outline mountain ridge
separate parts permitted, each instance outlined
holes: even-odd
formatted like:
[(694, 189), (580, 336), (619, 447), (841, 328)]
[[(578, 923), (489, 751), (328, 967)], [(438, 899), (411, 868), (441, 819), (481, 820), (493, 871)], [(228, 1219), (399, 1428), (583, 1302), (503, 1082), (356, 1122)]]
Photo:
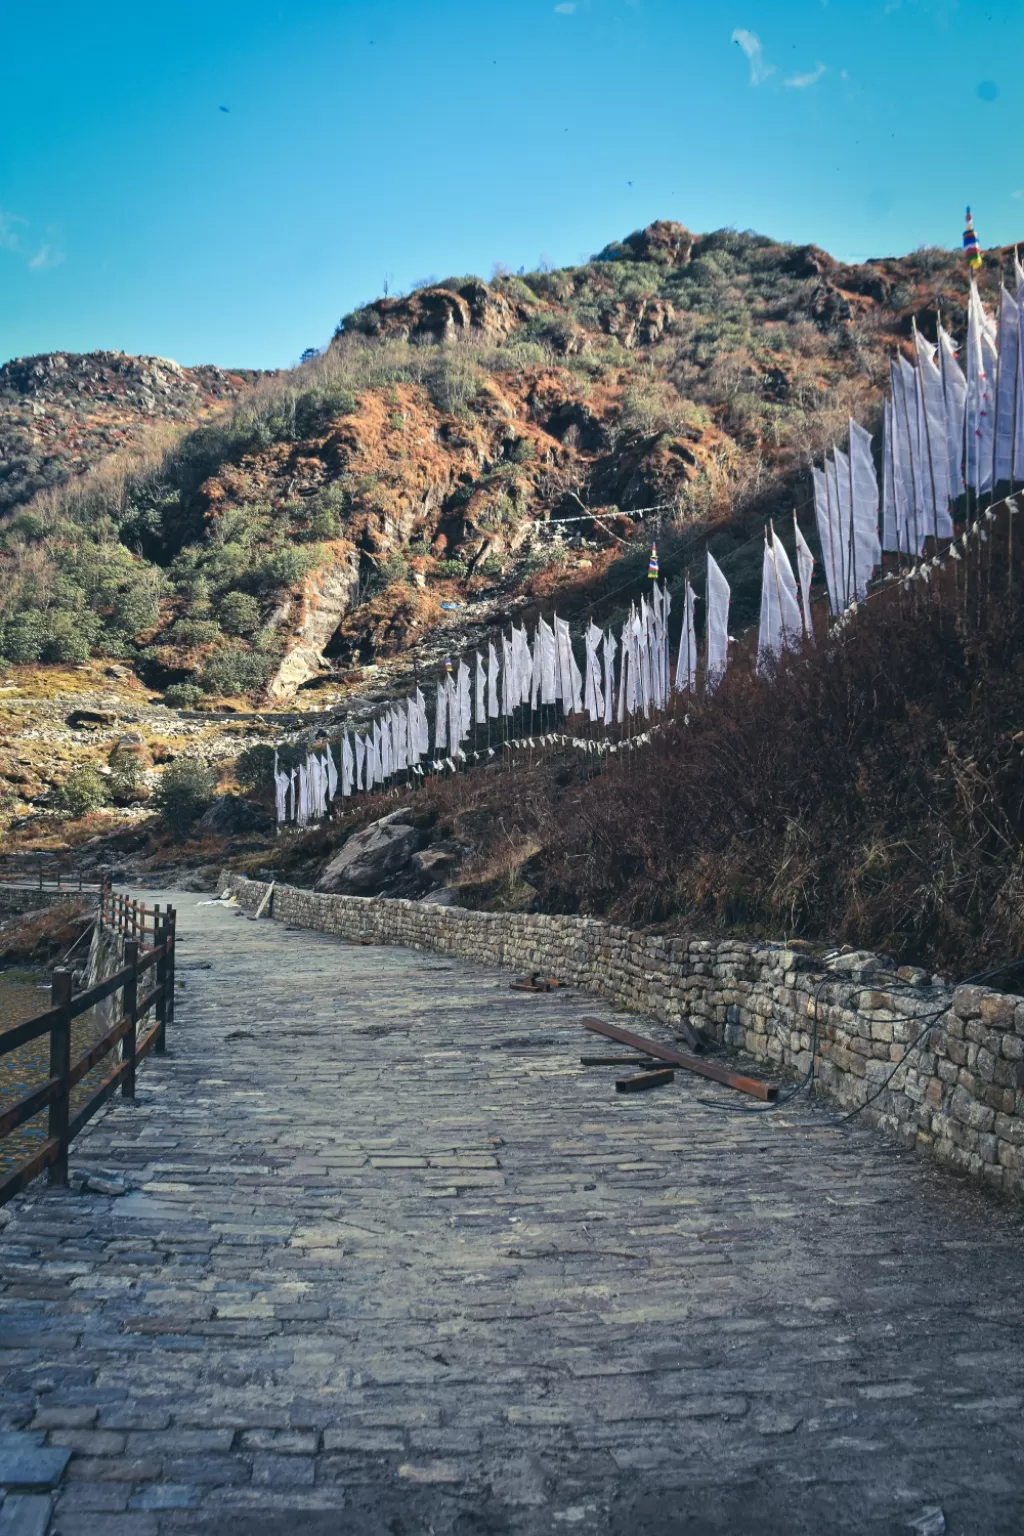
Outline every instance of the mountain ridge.
[[(119, 380), (131, 425), (162, 404), (168, 438), (147, 456), (118, 440), (93, 469), (38, 492), (0, 518), (0, 651), (11, 663), (72, 659), (76, 647), (129, 662), (150, 687), (178, 689), (177, 698), (293, 697), (297, 689), (327, 685), (340, 701), (398, 667), (430, 663), (452, 639), (452, 612), (499, 621), (520, 604), (570, 588), (582, 603), (616, 586), (650, 527), (640, 512), (656, 506), (673, 577), (709, 540), (724, 561), (744, 620), (759, 575), (744, 551), (759, 523), (806, 503), (808, 466), (854, 415), (874, 429), (889, 355), (909, 343), (915, 314), (927, 332), (937, 306), (954, 330), (962, 323), (968, 283), (959, 253), (929, 250), (852, 266), (819, 249), (728, 230), (701, 236), (663, 219), (612, 243), (581, 266), (524, 274), (450, 278), (364, 306), (344, 317), (325, 350), (291, 371), (257, 376), (96, 354), (98, 379), (58, 403), (71, 420), (85, 405), (116, 412)], [(62, 368), (37, 359), (0, 369), (6, 420), (19, 368), (50, 382), (19, 397), (21, 411), (38, 406)], [(993, 252), (980, 279), (991, 292), (1004, 252)], [(76, 615), (76, 641), (68, 640), (67, 613)]]

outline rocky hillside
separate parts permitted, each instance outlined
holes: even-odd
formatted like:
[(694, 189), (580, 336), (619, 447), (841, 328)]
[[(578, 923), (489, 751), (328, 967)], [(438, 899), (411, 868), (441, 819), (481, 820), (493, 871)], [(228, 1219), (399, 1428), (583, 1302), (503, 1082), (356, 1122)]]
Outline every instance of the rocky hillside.
[[(95, 471), (33, 500), (0, 525), (0, 653), (11, 665), (117, 657), (175, 705), (236, 696), (287, 698), (314, 686), (341, 700), (381, 692), (415, 664), (421, 668), (531, 602), (556, 600), (564, 611), (611, 617), (641, 576), (652, 531), (658, 535), (665, 574), (676, 583), (709, 543), (733, 584), (736, 625), (753, 618), (760, 578), (759, 532), (765, 516), (807, 512), (810, 460), (845, 433), (849, 413), (875, 427), (889, 352), (909, 343), (912, 316), (933, 331), (937, 304), (955, 333), (963, 328), (966, 276), (958, 254), (933, 250), (846, 267), (819, 250), (728, 231), (702, 236), (661, 221), (567, 270), (447, 279), (347, 315), (326, 351), (290, 373), (266, 379), (154, 458), (122, 456), (116, 478)], [(89, 433), (128, 433), (155, 405), (168, 416), (238, 394), (243, 377), (119, 358), (37, 360), (82, 376), (81, 386), (55, 393), (23, 363), (6, 369), (8, 440), (24, 429), (42, 444), (52, 397), (81, 428), (81, 462)], [(989, 253), (982, 279), (991, 296), (997, 286), (1001, 253)], [(125, 415), (106, 386), (116, 375), (134, 403)]]
[(217, 367), (183, 368), (173, 361), (152, 357), (134, 357), (113, 351), (82, 355), (60, 353), (17, 359), (0, 366), (0, 513), (22, 505), (41, 489), (58, 486), (98, 464), (113, 453), (140, 447), (151, 428), (166, 423), (192, 425), (236, 398), (258, 375), (251, 372), (227, 372)]

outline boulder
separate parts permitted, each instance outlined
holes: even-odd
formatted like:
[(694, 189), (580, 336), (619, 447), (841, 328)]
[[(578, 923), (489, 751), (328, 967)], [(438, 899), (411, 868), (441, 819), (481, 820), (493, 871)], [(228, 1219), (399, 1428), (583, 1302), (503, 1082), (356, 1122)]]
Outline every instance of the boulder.
[(420, 875), (432, 879), (442, 878), (456, 862), (454, 853), (440, 847), (429, 847), (412, 855), (411, 864)]
[(241, 833), (270, 830), (273, 824), (273, 817), (265, 809), (252, 801), (231, 792), (216, 797), (198, 821), (198, 828), (207, 833), (224, 836), (233, 836)]
[(67, 725), (74, 729), (96, 729), (113, 725), (117, 716), (111, 711), (96, 709), (81, 708), (73, 711), (66, 718)]
[(323, 869), (315, 888), (319, 891), (340, 894), (367, 895), (376, 893), (394, 876), (405, 869), (426, 840), (425, 835), (407, 823), (407, 812), (394, 812), (350, 836), (344, 845)]

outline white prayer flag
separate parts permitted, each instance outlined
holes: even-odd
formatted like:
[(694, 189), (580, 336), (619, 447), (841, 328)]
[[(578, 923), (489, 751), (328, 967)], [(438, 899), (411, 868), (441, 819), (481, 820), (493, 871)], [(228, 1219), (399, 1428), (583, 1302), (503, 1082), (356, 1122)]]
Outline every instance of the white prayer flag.
[(852, 507), (852, 542), (853, 556), (849, 597), (860, 600), (866, 597), (870, 581), (881, 559), (881, 548), (878, 530), (879, 510), (878, 484), (871, 451), (871, 435), (850, 417), (849, 428), (850, 468)]
[(1016, 301), (1002, 285), (1000, 295), (997, 380), (995, 395), (994, 441), (994, 466), (993, 489), (1000, 483), (1010, 480), (1013, 467), (1015, 427), (1018, 387), (1019, 331), (1019, 313)]
[(487, 688), (487, 715), (489, 719), (499, 718), (500, 713), (498, 693), (499, 679), (499, 664), (494, 645), (488, 642)]
[(841, 566), (836, 554), (837, 531), (833, 523), (827, 471), (813, 468), (812, 477), (817, 528), (823, 555), (823, 561), (831, 612), (837, 618), (843, 611), (843, 589), (841, 577)]
[[(953, 529), (950, 513), (949, 456), (946, 438), (946, 409), (941, 371), (935, 360), (936, 350), (915, 328), (915, 339), (922, 404), (924, 467), (923, 479), (926, 490), (926, 501), (930, 514), (926, 529), (935, 537), (952, 537)], [(1008, 424), (1007, 449), (1007, 467), (1009, 462), (1011, 420)]]
[(348, 731), (342, 736), (342, 774), (341, 781), (343, 797), (350, 797), (353, 789), (353, 753)]
[(478, 650), (475, 654), (476, 664), (474, 682), (474, 718), (477, 725), (485, 724), (487, 719), (485, 693), (486, 675), (481, 654)]
[(954, 500), (964, 493), (965, 487), (963, 459), (967, 382), (957, 358), (957, 350), (951, 338), (940, 324), (938, 328), (940, 370), (942, 378), (946, 421), (946, 439), (948, 459), (948, 483)]
[(697, 651), (695, 629), (695, 594), (687, 575), (685, 593), (683, 626), (677, 659), (675, 682), (676, 692), (692, 692), (696, 689), (697, 669)]
[(603, 723), (608, 724), (612, 723), (614, 704), (615, 662), (617, 643), (609, 628), (605, 635), (602, 646), (603, 664), (603, 683), (604, 705)]
[(794, 511), (794, 526), (804, 629), (805, 636), (814, 643), (814, 634), (811, 601), (811, 588), (813, 575), (814, 559), (812, 552), (797, 522), (796, 514)]
[(707, 607), (705, 668), (707, 689), (714, 691), (727, 669), (728, 661), (728, 618), (731, 593), (729, 585), (716, 560), (707, 552)]

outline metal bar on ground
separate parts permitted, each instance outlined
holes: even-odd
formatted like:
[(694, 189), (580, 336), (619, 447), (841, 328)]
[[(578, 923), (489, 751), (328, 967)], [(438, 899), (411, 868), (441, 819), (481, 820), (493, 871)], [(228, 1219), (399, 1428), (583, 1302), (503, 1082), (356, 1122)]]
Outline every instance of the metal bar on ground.
[(592, 1017), (580, 1020), (585, 1028), (672, 1065), (683, 1068), (764, 1101), (769, 1102), (776, 1100), (779, 1091), (776, 1087), (710, 1062), (691, 1056)]
[(653, 1058), (603, 1055), (583, 1055), (580, 1059), (581, 1065), (592, 1067), (635, 1067), (640, 1068), (653, 1067), (657, 1064)]
[(675, 1074), (673, 1068), (664, 1068), (617, 1080), (615, 1085), (617, 1093), (635, 1093), (670, 1084), (674, 1081)]

